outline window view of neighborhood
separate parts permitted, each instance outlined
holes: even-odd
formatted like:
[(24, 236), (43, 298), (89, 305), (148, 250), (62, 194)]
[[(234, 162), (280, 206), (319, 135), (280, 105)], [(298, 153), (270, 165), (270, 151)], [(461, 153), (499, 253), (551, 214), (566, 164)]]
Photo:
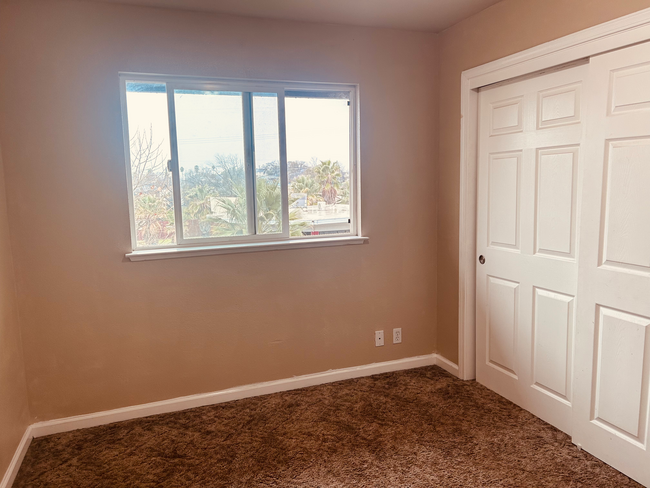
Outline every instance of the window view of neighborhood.
[(133, 207), (136, 235), (138, 246), (154, 246), (176, 243), (175, 219), (172, 183), (172, 177), (167, 167), (167, 161), (171, 159), (167, 105), (166, 85), (162, 83), (129, 83), (127, 85), (127, 110), (130, 145), (131, 173), (131, 182), (133, 193)]
[(337, 98), (337, 94), (324, 93), (321, 98), (315, 98), (314, 94), (299, 92), (287, 92), (285, 100), (290, 207), (292, 211), (289, 216), (292, 227), (296, 225), (301, 235), (317, 235), (345, 233), (350, 231), (350, 127), (348, 98)]
[[(245, 94), (241, 92), (186, 90), (175, 89), (174, 102), (180, 183), (179, 193), (184, 239), (211, 239), (255, 234), (281, 235), (283, 221), (280, 164), (280, 143), (277, 93), (252, 93), (249, 99), (251, 105), (254, 179), (246, 178)], [(350, 134), (348, 96), (341, 92), (285, 92), (285, 111), (288, 166), (289, 235), (295, 237), (345, 233), (350, 232)], [(135, 231), (139, 248), (177, 244), (172, 176), (168, 166), (171, 154), (166, 84), (150, 82), (127, 82), (127, 111), (129, 131)], [(255, 207), (254, 219), (248, 217)], [(251, 200), (254, 191), (255, 206)]]

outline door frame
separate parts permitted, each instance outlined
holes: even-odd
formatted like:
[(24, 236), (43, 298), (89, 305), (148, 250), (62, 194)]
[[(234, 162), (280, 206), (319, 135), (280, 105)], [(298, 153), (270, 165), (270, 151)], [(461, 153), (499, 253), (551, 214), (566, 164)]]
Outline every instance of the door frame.
[(461, 379), (467, 380), (476, 378), (476, 259), (477, 187), (478, 105), (478, 90), (482, 87), (514, 78), (535, 73), (644, 41), (650, 40), (650, 8), (648, 8), (540, 45), (518, 53), (462, 72), (461, 77), (461, 133), (460, 166), (459, 251), (459, 355), (458, 374)]

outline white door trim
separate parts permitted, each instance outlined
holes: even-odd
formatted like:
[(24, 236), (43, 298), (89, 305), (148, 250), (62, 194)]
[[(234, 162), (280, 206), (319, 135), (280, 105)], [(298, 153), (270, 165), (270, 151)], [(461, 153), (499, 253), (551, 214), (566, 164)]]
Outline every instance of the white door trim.
[(476, 374), (475, 346), (476, 342), (476, 214), (478, 117), (478, 89), (484, 86), (543, 70), (627, 46), (650, 39), (650, 8), (578, 32), (512, 55), (462, 72), (461, 77), (461, 131), (460, 176), (459, 243), (459, 377), (463, 379), (474, 379)]

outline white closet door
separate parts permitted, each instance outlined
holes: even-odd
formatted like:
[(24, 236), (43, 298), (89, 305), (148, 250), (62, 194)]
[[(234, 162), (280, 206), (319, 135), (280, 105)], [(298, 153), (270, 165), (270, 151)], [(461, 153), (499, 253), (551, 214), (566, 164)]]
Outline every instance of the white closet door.
[(576, 365), (573, 440), (585, 449), (645, 485), (650, 487), (650, 453), (648, 449), (648, 391), (650, 384), (650, 44), (646, 43), (591, 58), (589, 80), (587, 137), (585, 151), (583, 212), (580, 239), (580, 276), (576, 336)]
[(582, 65), (503, 85), (482, 89), (479, 94), (479, 135), (477, 253), (477, 274), (477, 381), (566, 432), (571, 432), (573, 342), (577, 284), (577, 264), (578, 168), (582, 164), (583, 114), (583, 81), (588, 65)]

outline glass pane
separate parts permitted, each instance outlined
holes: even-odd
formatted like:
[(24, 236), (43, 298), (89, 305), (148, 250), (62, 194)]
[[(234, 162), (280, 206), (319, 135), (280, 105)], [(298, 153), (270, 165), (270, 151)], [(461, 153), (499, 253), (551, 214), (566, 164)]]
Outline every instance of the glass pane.
[(246, 201), (246, 189), (242, 92), (186, 90), (174, 90), (177, 133), (184, 238), (209, 238), (242, 235), (248, 235), (248, 213)]
[(280, 172), (278, 107), (277, 94), (255, 93), (252, 96), (254, 145), (256, 176), (257, 219), (257, 234), (263, 234), (282, 233), (282, 202)]
[(306, 92), (287, 92), (285, 100), (286, 114), (289, 191), (291, 235), (317, 235), (350, 233), (350, 137), (348, 95), (342, 92), (322, 92), (317, 94)]
[(168, 114), (166, 87), (164, 83), (129, 81), (126, 85), (127, 112), (129, 133), (131, 174), (133, 194), (136, 239), (138, 247), (143, 247), (176, 244), (171, 173), (167, 169), (167, 162), (170, 158)]

